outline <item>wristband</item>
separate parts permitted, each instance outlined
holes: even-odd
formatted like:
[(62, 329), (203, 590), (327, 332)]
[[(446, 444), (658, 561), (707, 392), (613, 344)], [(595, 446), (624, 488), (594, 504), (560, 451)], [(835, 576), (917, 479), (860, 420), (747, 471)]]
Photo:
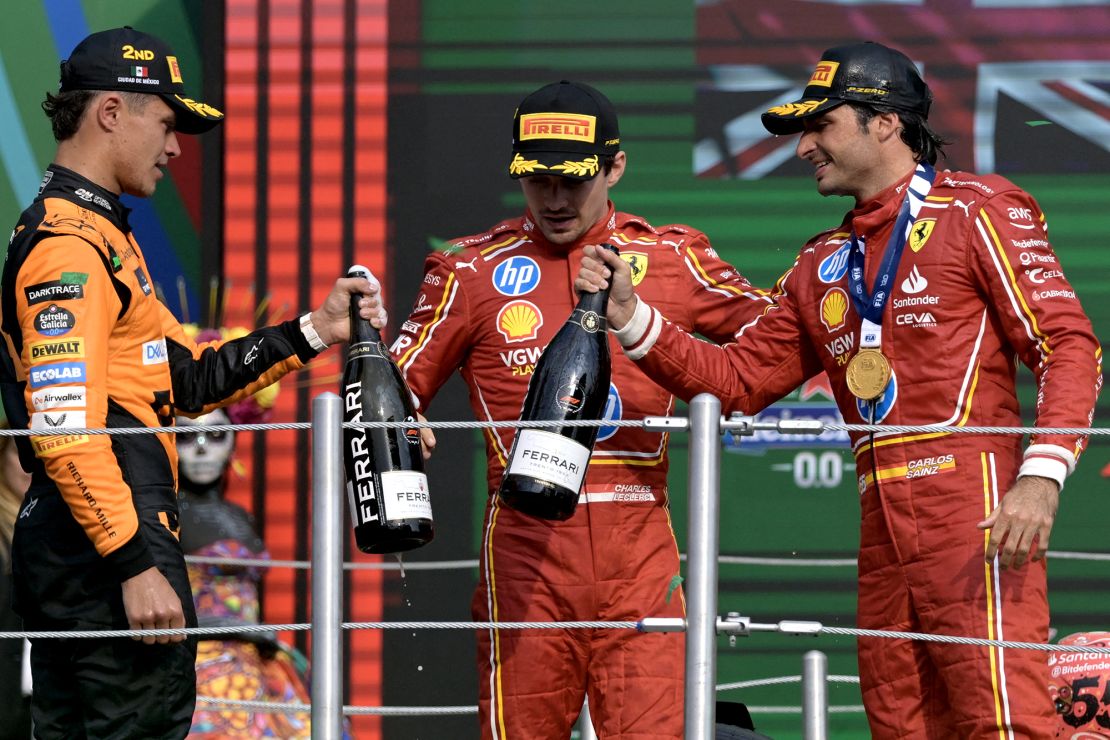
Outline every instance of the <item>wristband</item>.
[(319, 352), (327, 349), (328, 345), (319, 336), (313, 325), (310, 312), (300, 316), (300, 329), (303, 335), (313, 349)]

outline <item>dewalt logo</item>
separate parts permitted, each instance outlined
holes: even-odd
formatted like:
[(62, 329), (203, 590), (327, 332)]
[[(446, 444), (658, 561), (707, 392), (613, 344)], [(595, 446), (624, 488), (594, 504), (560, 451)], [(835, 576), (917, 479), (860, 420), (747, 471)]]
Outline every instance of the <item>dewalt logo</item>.
[(73, 359), (85, 357), (85, 347), (83, 338), (76, 338), (63, 341), (37, 342), (30, 343), (31, 362), (34, 363), (38, 360), (47, 359)]

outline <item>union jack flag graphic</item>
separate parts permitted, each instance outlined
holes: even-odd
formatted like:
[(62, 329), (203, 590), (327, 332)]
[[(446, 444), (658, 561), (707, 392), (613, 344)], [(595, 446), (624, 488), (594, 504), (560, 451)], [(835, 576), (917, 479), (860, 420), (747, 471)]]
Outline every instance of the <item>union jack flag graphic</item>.
[(935, 95), (929, 123), (939, 134), (953, 141), (941, 166), (983, 172), (1024, 173), (1110, 172), (1110, 15), (1106, 0), (777, 0), (699, 0), (697, 12), (697, 58), (705, 79), (697, 94), (693, 169), (699, 177), (757, 179), (771, 175), (809, 175), (809, 170), (793, 156), (797, 137), (773, 137), (760, 125), (760, 114), (768, 108), (798, 99), (824, 49), (869, 39), (901, 50), (917, 63)]

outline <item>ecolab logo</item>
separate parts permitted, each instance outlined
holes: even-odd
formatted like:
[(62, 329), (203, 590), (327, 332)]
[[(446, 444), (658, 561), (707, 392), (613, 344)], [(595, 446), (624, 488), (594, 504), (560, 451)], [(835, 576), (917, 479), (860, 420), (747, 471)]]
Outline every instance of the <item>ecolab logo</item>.
[(164, 364), (168, 362), (168, 355), (165, 338), (146, 342), (142, 346), (142, 361), (144, 365), (149, 365)]
[(67, 382), (86, 382), (86, 366), (84, 362), (74, 362), (72, 363), (59, 363), (32, 367), (30, 372), (29, 381), (32, 388), (37, 388)]

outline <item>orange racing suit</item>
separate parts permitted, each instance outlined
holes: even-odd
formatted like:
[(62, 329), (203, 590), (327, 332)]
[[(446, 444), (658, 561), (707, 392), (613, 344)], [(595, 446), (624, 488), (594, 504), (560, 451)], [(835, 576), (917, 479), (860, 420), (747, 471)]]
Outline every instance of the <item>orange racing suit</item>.
[[(0, 353), (3, 402), (14, 427), (47, 430), (173, 426), (175, 411), (193, 416), (248, 396), (318, 354), (295, 319), (232, 341), (195, 345), (156, 296), (143, 255), (127, 223), (127, 210), (115, 195), (74, 172), (52, 164), (35, 201), (23, 213), (10, 241), (0, 294), (0, 319), (6, 351)], [(16, 525), (13, 549), (16, 607), (29, 630), (127, 629), (120, 582), (157, 565), (180, 597), (190, 627), (196, 623), (184, 560), (177, 538), (176, 451), (173, 434), (73, 435), (20, 437), (21, 459), (33, 478)], [(195, 642), (149, 646), (122, 640), (107, 640), (108, 651), (126, 643), (148, 651), (124, 658), (113, 652), (106, 659), (74, 657), (81, 650), (96, 650), (94, 641), (45, 640), (34, 645), (36, 731), (49, 738), (84, 731), (103, 737), (132, 722), (131, 732), (162, 737), (183, 722), (187, 732), (195, 688), (191, 680)], [(115, 705), (124, 694), (148, 705)]]

